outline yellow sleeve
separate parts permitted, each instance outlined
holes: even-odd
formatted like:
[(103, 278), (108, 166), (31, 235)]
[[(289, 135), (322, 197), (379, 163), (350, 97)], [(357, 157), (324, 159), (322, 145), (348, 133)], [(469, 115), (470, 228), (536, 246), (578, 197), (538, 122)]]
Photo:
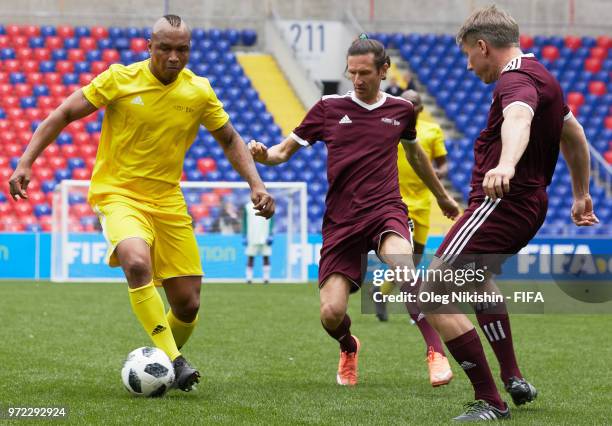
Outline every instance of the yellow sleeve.
[(441, 128), (437, 127), (434, 132), (432, 146), (433, 144), (432, 154), (432, 158), (436, 158), (446, 156), (447, 152), (444, 141), (444, 136)]
[(117, 96), (119, 92), (119, 88), (115, 76), (115, 67), (111, 66), (92, 80), (88, 85), (82, 88), (82, 91), (87, 100), (93, 104), (97, 108), (110, 104)]
[(211, 86), (209, 84), (208, 90), (208, 94), (201, 119), (201, 123), (210, 131), (214, 131), (219, 129), (229, 121), (229, 116), (223, 108), (223, 104), (219, 100)]

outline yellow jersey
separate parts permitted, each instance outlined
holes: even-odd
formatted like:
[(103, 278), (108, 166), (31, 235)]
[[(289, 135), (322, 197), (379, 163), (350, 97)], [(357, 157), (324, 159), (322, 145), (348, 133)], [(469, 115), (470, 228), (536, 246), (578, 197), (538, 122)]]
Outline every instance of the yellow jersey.
[[(431, 193), (426, 186), (420, 179), (407, 161), (404, 149), (401, 142), (398, 147), (398, 171), (400, 190), (403, 201), (408, 206), (409, 212), (419, 210), (430, 209), (431, 199)], [(418, 119), (416, 125), (417, 137), (418, 141), (430, 160), (447, 154), (444, 142), (444, 138), (442, 130), (438, 124), (434, 122)]]
[(96, 160), (92, 175), (88, 199), (95, 202), (96, 197), (103, 194), (120, 194), (137, 200), (160, 203), (165, 199), (182, 196), (179, 185), (185, 155), (195, 138), (201, 123), (210, 131), (218, 130), (230, 119), (207, 79), (196, 75), (188, 69), (183, 69), (172, 84), (164, 85), (149, 70), (149, 60), (127, 65), (113, 64), (82, 89), (86, 99), (98, 108), (106, 106)]

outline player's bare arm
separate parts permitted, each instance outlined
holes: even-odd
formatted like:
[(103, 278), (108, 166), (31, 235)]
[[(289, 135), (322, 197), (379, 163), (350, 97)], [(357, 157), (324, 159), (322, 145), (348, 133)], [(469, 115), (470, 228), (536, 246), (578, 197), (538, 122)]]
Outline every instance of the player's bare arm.
[(560, 147), (569, 169), (572, 181), (572, 190), (574, 199), (571, 211), (571, 216), (574, 223), (578, 226), (591, 226), (600, 222), (593, 211), (593, 204), (589, 192), (590, 158), (587, 140), (582, 126), (573, 115), (565, 121), (562, 130)]
[(249, 143), (248, 147), (254, 160), (262, 164), (273, 166), (286, 162), (301, 148), (301, 145), (291, 137), (286, 137), (281, 143), (268, 148), (263, 144), (254, 140)]
[(400, 140), (406, 153), (406, 158), (418, 176), (426, 185), (436, 198), (437, 202), (445, 216), (451, 219), (455, 219), (459, 214), (459, 207), (455, 200), (449, 195), (436, 175), (432, 165), (429, 159), (421, 146), (417, 143), (405, 140)]
[(442, 179), (446, 177), (448, 173), (448, 164), (446, 156), (445, 155), (443, 156), (437, 157), (433, 159), (434, 169), (436, 176), (440, 179)]
[(273, 198), (267, 191), (264, 184), (257, 171), (253, 160), (244, 142), (240, 136), (235, 130), (229, 120), (225, 125), (211, 133), (223, 149), (226, 157), (230, 162), (235, 170), (246, 180), (251, 189), (251, 197), (254, 207), (258, 211), (257, 215), (269, 218), (274, 214), (275, 208), (275, 202)]
[(30, 142), (27, 147), (9, 181), (10, 190), (10, 194), (14, 200), (23, 199), (28, 199), (26, 190), (30, 180), (32, 166), (34, 162), (47, 146), (51, 144), (65, 127), (73, 121), (80, 119), (96, 111), (98, 109), (86, 99), (81, 89), (79, 89), (72, 94), (39, 125), (35, 131)]
[(486, 173), (482, 184), (485, 194), (494, 200), (498, 198), (502, 198), (504, 194), (510, 191), (510, 180), (514, 177), (516, 165), (522, 156), (528, 144), (533, 113), (530, 109), (521, 104), (516, 104), (508, 107), (504, 113), (504, 120), (502, 124), (501, 134), (502, 142), (502, 151), (500, 156), (500, 160), (497, 166)]

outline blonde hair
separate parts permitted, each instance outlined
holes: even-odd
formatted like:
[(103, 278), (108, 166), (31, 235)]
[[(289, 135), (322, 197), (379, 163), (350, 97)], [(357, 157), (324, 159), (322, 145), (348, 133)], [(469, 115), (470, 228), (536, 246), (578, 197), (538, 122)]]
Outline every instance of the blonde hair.
[(510, 47), (519, 45), (519, 26), (512, 16), (504, 10), (500, 9), (494, 4), (476, 11), (470, 15), (458, 31), (456, 38), (456, 42), (460, 45), (466, 42), (472, 43), (479, 39), (485, 40), (495, 47)]

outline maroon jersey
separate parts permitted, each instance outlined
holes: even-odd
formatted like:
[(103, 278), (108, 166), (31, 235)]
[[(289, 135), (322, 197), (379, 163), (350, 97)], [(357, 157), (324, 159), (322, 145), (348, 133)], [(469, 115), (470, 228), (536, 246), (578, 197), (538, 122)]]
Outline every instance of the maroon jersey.
[(352, 91), (344, 95), (335, 95), (325, 96), (311, 108), (302, 122), (290, 136), (303, 146), (311, 145), (320, 140), (326, 144), (328, 153), (327, 172), (329, 187), (326, 199), (326, 208), (323, 225), (324, 232), (338, 226), (353, 225), (358, 223), (365, 224), (369, 218), (392, 209), (401, 209), (407, 214), (405, 206), (401, 199), (399, 190), (397, 164), (397, 145), (400, 138), (416, 142), (415, 117), (413, 106), (409, 101), (383, 93), (379, 101), (371, 105), (365, 103), (356, 98)]
[(481, 132), (474, 145), (474, 154), (475, 162), (471, 183), (471, 197), (484, 196), (482, 182), (486, 173), (498, 165), (502, 149), (501, 132), (504, 110), (513, 104), (519, 103), (531, 109), (533, 115), (528, 146), (516, 166), (515, 175), (510, 182), (511, 190), (506, 196), (511, 197), (535, 188), (544, 188), (550, 184), (559, 153), (560, 137), (564, 119), (569, 117), (569, 108), (565, 105), (561, 88), (558, 82), (531, 54), (518, 56), (508, 63), (502, 72), (493, 93), (493, 99), (488, 118), (487, 127)]

